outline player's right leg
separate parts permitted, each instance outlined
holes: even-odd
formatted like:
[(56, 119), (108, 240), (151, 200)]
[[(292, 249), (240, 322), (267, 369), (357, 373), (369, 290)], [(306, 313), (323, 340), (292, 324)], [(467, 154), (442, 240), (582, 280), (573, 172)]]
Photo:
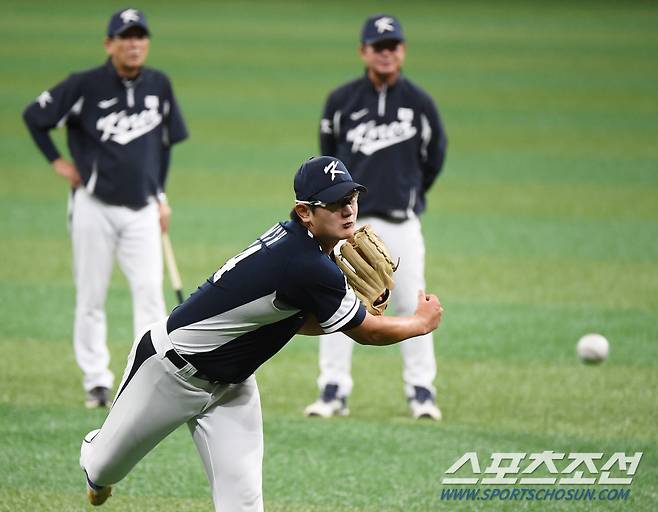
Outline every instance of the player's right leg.
[(87, 475), (88, 485), (100, 489), (111, 486), (123, 479), (134, 466), (167, 435), (204, 409), (211, 398), (208, 392), (193, 385), (177, 375), (178, 368), (155, 349), (149, 332), (137, 341), (131, 354), (124, 378), (113, 405), (101, 429), (94, 435), (88, 435), (83, 442), (81, 448), (80, 465)]
[[(89, 392), (96, 388), (107, 389), (112, 388), (114, 377), (109, 368), (110, 357), (106, 342), (107, 330), (105, 312), (105, 301), (112, 270), (116, 243), (116, 234), (108, 214), (108, 207), (90, 195), (84, 188), (79, 188), (72, 199), (71, 233), (73, 252), (73, 270), (76, 287), (76, 301), (74, 331), (74, 345), (76, 360), (84, 375), (83, 384), (85, 391)], [(87, 402), (89, 407), (104, 405)]]

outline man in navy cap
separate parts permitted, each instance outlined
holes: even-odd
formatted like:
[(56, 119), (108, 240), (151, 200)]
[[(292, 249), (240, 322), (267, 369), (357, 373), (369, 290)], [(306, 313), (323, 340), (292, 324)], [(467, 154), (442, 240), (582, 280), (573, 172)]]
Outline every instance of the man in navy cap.
[[(425, 288), (424, 271), (424, 243), (419, 216), (426, 208), (426, 195), (441, 170), (445, 156), (447, 140), (436, 106), (430, 96), (401, 73), (406, 51), (405, 37), (398, 18), (385, 14), (379, 14), (366, 19), (361, 34), (360, 56), (366, 68), (364, 75), (339, 87), (331, 92), (326, 102), (320, 126), (320, 145), (322, 154), (335, 156), (344, 162), (357, 180), (368, 188), (368, 192), (359, 198), (359, 225), (370, 224), (387, 245), (394, 259), (400, 258), (400, 264), (396, 272), (396, 286), (391, 295), (392, 306), (398, 315), (412, 314), (416, 303), (416, 290)], [(351, 363), (353, 341), (347, 336), (337, 334), (320, 338), (320, 375), (318, 379), (320, 397), (305, 409), (305, 415), (319, 417), (344, 416), (348, 414), (347, 400), (352, 390)], [(412, 417), (438, 420), (442, 416), (436, 404), (434, 383), (436, 368), (432, 335), (428, 333), (400, 344), (404, 362), (403, 376), (404, 388)]]
[(312, 335), (342, 331), (361, 344), (386, 345), (433, 331), (441, 320), (442, 308), (436, 296), (418, 292), (415, 312), (407, 317), (372, 316), (359, 301), (332, 257), (335, 244), (354, 235), (358, 195), (366, 188), (354, 181), (342, 162), (332, 157), (315, 157), (304, 162), (294, 177), (295, 202), (290, 221), (275, 224), (244, 250), (227, 261), (180, 306), (136, 340), (114, 404), (100, 430), (90, 432), (82, 442), (80, 464), (86, 474), (89, 501), (98, 506), (110, 496), (111, 486), (122, 479), (145, 455), (178, 426), (186, 423), (204, 463), (216, 510), (259, 511), (263, 510), (262, 488), (263, 433), (259, 394), (254, 372), (285, 345), (297, 333)]
[[(67, 79), (41, 94), (24, 112), (24, 119), (35, 142), (56, 173), (64, 178), (70, 186), (69, 217), (73, 251), (76, 303), (73, 339), (76, 359), (83, 373), (83, 386), (86, 392), (85, 405), (89, 408), (109, 406), (114, 377), (109, 368), (110, 357), (106, 342), (105, 300), (115, 257), (128, 280), (132, 293), (135, 336), (147, 326), (165, 316), (162, 282), (163, 270), (160, 233), (167, 231), (171, 212), (166, 200), (165, 185), (170, 159), (170, 146), (187, 138), (187, 131), (169, 80), (162, 72), (144, 67), (150, 45), (150, 31), (144, 13), (129, 7), (116, 12), (110, 19), (104, 44), (108, 59), (104, 65), (89, 70), (72, 73)], [(48, 132), (61, 124), (66, 124), (69, 150), (73, 161), (63, 158)]]

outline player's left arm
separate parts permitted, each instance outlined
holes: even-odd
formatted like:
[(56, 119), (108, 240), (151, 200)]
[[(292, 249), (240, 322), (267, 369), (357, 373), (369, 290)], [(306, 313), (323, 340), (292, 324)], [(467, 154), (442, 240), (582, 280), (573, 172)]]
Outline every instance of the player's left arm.
[(326, 266), (314, 264), (312, 269), (304, 268), (303, 263), (295, 265), (296, 272), (286, 281), (286, 285), (294, 284), (295, 279), (304, 276), (300, 295), (295, 294), (290, 296), (297, 297), (297, 301), (287, 300), (292, 304), (296, 302), (304, 305), (300, 308), (305, 312), (306, 318), (298, 333), (305, 335), (313, 335), (330, 334), (337, 331), (342, 331), (360, 344), (371, 345), (387, 345), (434, 331), (440, 322), (443, 309), (436, 296), (419, 291), (417, 307), (414, 315), (407, 317), (388, 317), (370, 314), (347, 282), (346, 277), (335, 267), (327, 261)]
[(418, 301), (416, 310), (413, 316), (405, 317), (380, 316), (367, 313), (362, 322), (357, 326), (343, 332), (359, 344), (381, 346), (394, 344), (404, 340), (429, 333), (435, 330), (441, 322), (443, 309), (437, 296), (430, 294), (426, 294), (421, 289), (418, 294)]
[[(393, 344), (406, 339), (426, 334), (436, 329), (441, 321), (443, 309), (436, 295), (427, 295), (420, 290), (418, 297), (418, 303), (414, 315), (409, 317), (398, 317), (373, 315), (367, 312), (360, 323), (355, 326), (349, 326), (343, 332), (360, 344), (381, 346)], [(316, 317), (311, 314), (306, 319), (302, 327), (298, 330), (298, 334), (313, 336), (325, 334)]]
[(421, 131), (420, 160), (423, 172), (423, 193), (427, 192), (433, 184), (441, 171), (445, 160), (447, 148), (447, 136), (438, 109), (432, 100), (429, 96), (425, 98), (424, 107), (421, 114)]
[(159, 216), (161, 231), (165, 234), (168, 230), (172, 211), (165, 193), (165, 187), (171, 160), (171, 146), (176, 143), (180, 142), (188, 137), (188, 132), (181, 112), (173, 92), (172, 86), (168, 79), (166, 79), (163, 112), (164, 117), (160, 164), (159, 184), (157, 197), (159, 209)]

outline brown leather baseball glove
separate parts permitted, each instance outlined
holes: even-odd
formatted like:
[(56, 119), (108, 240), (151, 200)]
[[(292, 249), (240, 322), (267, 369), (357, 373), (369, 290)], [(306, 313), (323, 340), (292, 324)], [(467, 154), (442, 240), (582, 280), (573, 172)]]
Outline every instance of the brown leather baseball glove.
[(386, 246), (368, 224), (356, 231), (354, 237), (346, 241), (340, 248), (340, 254), (336, 256), (336, 262), (347, 278), (349, 284), (369, 312), (374, 315), (382, 315), (390, 300), (390, 293), (394, 286), (393, 274), (400, 262), (394, 263)]

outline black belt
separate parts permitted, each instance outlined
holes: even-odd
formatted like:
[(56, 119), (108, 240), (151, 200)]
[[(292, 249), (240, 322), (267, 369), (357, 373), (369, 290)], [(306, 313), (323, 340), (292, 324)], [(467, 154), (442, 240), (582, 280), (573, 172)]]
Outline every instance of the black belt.
[[(171, 349), (165, 353), (165, 357), (175, 366), (179, 369), (183, 369), (185, 367), (189, 365), (193, 366), (176, 352), (174, 349)], [(213, 382), (213, 380), (203, 374), (195, 369), (194, 373), (191, 374), (191, 376), (197, 378), (208, 381)]]
[(394, 216), (389, 214), (380, 212), (368, 212), (360, 215), (360, 219), (362, 219), (369, 216), (373, 217), (392, 223), (399, 224), (407, 221), (410, 218), (406, 215), (402, 217)]

